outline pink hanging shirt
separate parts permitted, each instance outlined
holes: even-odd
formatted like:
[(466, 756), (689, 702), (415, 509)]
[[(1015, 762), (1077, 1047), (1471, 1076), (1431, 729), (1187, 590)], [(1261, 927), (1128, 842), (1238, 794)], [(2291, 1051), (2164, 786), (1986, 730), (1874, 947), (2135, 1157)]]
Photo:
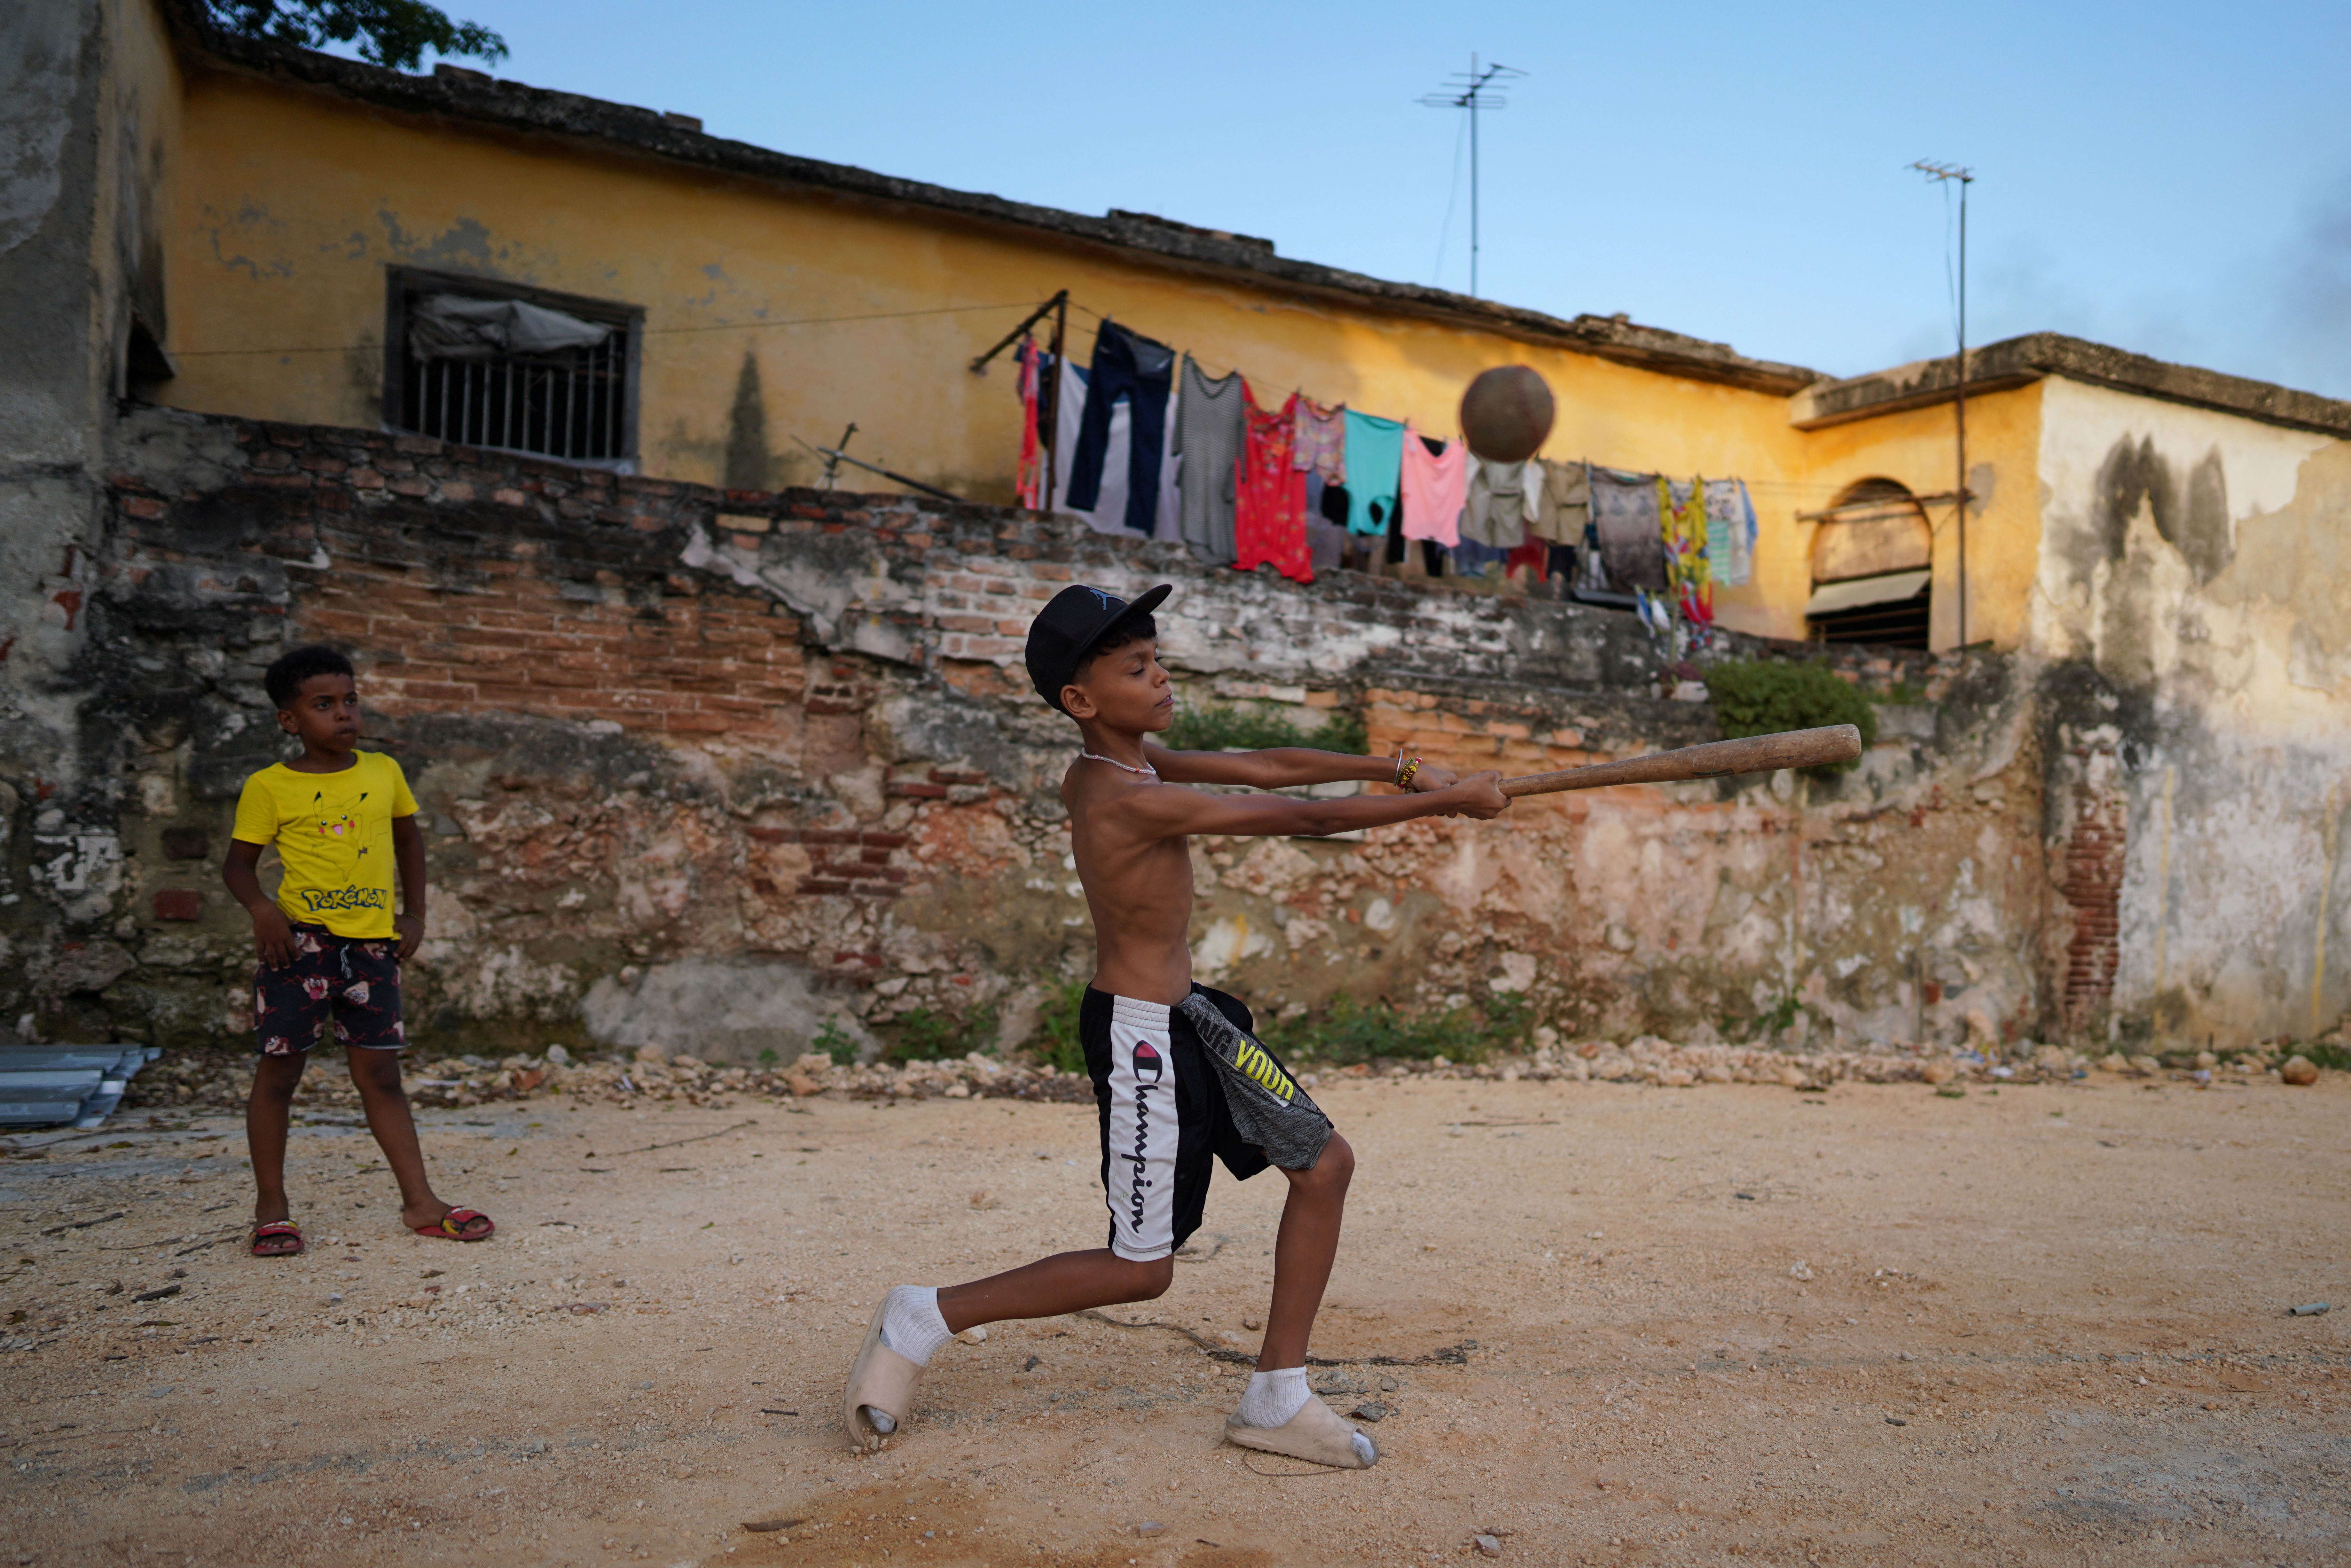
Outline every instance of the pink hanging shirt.
[(1467, 497), (1467, 446), (1461, 442), (1446, 442), (1440, 453), (1433, 455), (1407, 420), (1403, 444), (1400, 489), (1403, 515), (1401, 532), (1405, 538), (1432, 540), (1450, 549), (1459, 543), (1458, 521)]

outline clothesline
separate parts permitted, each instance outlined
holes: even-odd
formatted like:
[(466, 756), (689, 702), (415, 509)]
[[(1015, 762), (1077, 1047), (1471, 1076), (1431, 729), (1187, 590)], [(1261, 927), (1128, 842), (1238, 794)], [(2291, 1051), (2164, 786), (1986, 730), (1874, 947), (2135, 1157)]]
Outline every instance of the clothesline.
[[(1750, 579), (1756, 531), (1753, 502), (1740, 480), (1672, 476), (1550, 458), (1504, 464), (1476, 458), (1460, 441), (1426, 437), (1405, 422), (1316, 403), (1300, 389), (1273, 411), (1258, 405), (1247, 377), (1121, 326), (1107, 314), (1071, 301), (1096, 323), (1090, 369), (1061, 361), (1025, 339), (1019, 352), (1024, 408), (1019, 486), (1023, 503), (1036, 507), (1046, 495), (1098, 530), (1182, 540), (1201, 560), (1247, 570), (1265, 563), (1302, 582), (1346, 560), (1409, 572), (1416, 542), (1427, 576), (1523, 576), (1579, 598), (1637, 609), (1648, 625), (1710, 627), (1715, 585), (1738, 586)], [(1056, 425), (1049, 443), (1037, 423), (1050, 402)], [(1049, 446), (1055, 473), (1042, 473)]]
[[(1250, 377), (1238, 365), (1218, 366), (1218, 362), (1204, 359), (1192, 350), (1181, 350), (1217, 381), (1235, 373), (1242, 373), (1254, 389), (1260, 378)], [(1758, 480), (1750, 487), (1756, 489), (1798, 488), (1833, 493), (1842, 487), (1834, 484), (1813, 484), (1809, 482)], [(1591, 467), (1609, 467), (1619, 473), (1636, 473), (1647, 480), (1671, 476), (1658, 471), (1614, 469), (1614, 465), (1599, 464), (1587, 456), (1572, 459), (1542, 458), (1545, 463), (1562, 462), (1579, 464)], [(1101, 324), (1113, 322), (1112, 316), (1072, 299), (1070, 308), (1094, 319), (1098, 335)], [(1346, 403), (1324, 403), (1317, 399), (1318, 405), (1344, 409)], [(1301, 383), (1290, 389), (1301, 396), (1307, 395)], [(1707, 479), (1702, 473), (1694, 476), (1702, 483)]]

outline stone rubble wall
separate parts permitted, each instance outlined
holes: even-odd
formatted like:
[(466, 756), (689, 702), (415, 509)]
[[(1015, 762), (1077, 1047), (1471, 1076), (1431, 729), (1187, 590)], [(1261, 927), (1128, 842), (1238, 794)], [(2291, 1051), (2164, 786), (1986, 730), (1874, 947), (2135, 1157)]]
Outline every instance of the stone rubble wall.
[[(1299, 1075), (1310, 1091), (1335, 1082), (1440, 1081), (1572, 1082), (1682, 1090), (1732, 1083), (1774, 1085), (1804, 1093), (1822, 1093), (1834, 1084), (1923, 1082), (1954, 1094), (2015, 1082), (2067, 1082), (2097, 1071), (2124, 1079), (2207, 1086), (2217, 1080), (2306, 1084), (2316, 1077), (2304, 1058), (2252, 1051), (2225, 1061), (2203, 1056), (2171, 1066), (2150, 1056), (2090, 1055), (2049, 1045), (2004, 1063), (1977, 1054), (1922, 1056), (1857, 1051), (1679, 1047), (1650, 1036), (1621, 1045), (1604, 1040), (1552, 1041), (1527, 1053), (1473, 1063), (1426, 1061), (1328, 1067)], [(1094, 1098), (1090, 1079), (1038, 1062), (975, 1052), (961, 1059), (846, 1064), (812, 1052), (786, 1067), (716, 1063), (648, 1046), (633, 1053), (575, 1061), (568, 1051), (434, 1058), (406, 1080), (411, 1100), (428, 1107), (467, 1108), (562, 1095), (580, 1104), (731, 1110), (832, 1094), (855, 1101), (1012, 1099), (1088, 1104)], [(202, 1051), (175, 1055), (136, 1081), (123, 1108), (127, 1117), (235, 1107), (250, 1091), (248, 1059)], [(305, 1080), (298, 1110), (311, 1118), (360, 1110), (357, 1089), (341, 1074), (320, 1071)]]
[[(1343, 572), (1309, 586), (1197, 566), (1177, 548), (1094, 535), (1063, 518), (901, 497), (713, 491), (379, 434), (139, 411), (115, 430), (107, 541), (94, 564), (89, 646), (57, 695), (79, 715), (67, 755), (9, 764), (0, 1007), (43, 1036), (234, 1043), (244, 1029), (250, 925), (216, 878), (240, 781), (281, 754), (259, 674), (288, 644), (326, 639), (354, 652), (375, 736), (417, 789), (431, 854), (431, 933), (409, 977), (411, 1035), (450, 1051), (664, 1048), (712, 1061), (794, 1061), (823, 1030), (871, 1055), (913, 1021), (961, 1020), (973, 1043), (1013, 1048), (1092, 956), (1055, 790), (1074, 735), (1026, 688), (1018, 641), (1034, 607), (1072, 580), (1123, 591), (1173, 581), (1162, 644), (1187, 702), (1266, 701), (1311, 725), (1338, 709), (1361, 716), (1374, 749), (1516, 774), (1715, 738), (1710, 707), (1674, 698), (1670, 658), (1628, 613)], [(1270, 1018), (1295, 1019), (1343, 994), (1416, 1012), (1520, 997), (1534, 1019), (1575, 1039), (1669, 1036), (1690, 1047), (1905, 1056), (1963, 1044), (1995, 1052), (2065, 1030), (2070, 988), (2046, 791), (2041, 674), (2002, 656), (1802, 649), (1728, 636), (1704, 654), (1822, 656), (1883, 702), (1881, 737), (1858, 771), (1825, 782), (1791, 775), (1531, 799), (1494, 823), (1416, 821), (1350, 841), (1234, 840), (1196, 845), (1197, 969)]]

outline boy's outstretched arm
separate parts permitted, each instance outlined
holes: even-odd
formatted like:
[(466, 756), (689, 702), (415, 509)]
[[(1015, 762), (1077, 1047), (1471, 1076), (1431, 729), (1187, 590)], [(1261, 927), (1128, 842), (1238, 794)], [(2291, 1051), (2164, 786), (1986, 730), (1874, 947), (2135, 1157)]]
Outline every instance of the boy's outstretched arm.
[(1499, 773), (1489, 771), (1472, 775), (1440, 789), (1400, 795), (1319, 800), (1271, 795), (1238, 796), (1208, 795), (1172, 783), (1131, 788), (1113, 795), (1114, 807), (1131, 829), (1147, 839), (1197, 834), (1237, 836), (1316, 836), (1435, 816), (1465, 816), (1489, 821), (1508, 808), (1511, 801), (1499, 790)]
[[(1165, 782), (1179, 784), (1221, 784), (1271, 789), (1344, 781), (1393, 783), (1398, 768), (1395, 758), (1339, 753), (1306, 747), (1282, 747), (1235, 753), (1170, 750), (1145, 739), (1144, 756)], [(1418, 793), (1434, 793), (1452, 786), (1458, 779), (1450, 770), (1425, 763), (1415, 774), (1413, 788)]]

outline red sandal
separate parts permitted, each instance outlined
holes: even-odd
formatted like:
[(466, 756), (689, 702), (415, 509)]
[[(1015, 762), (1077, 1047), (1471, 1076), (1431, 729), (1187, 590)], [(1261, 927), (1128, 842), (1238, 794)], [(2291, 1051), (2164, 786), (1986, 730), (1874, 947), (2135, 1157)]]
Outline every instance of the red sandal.
[[(451, 1209), (438, 1223), (413, 1228), (418, 1235), (428, 1237), (448, 1239), (465, 1242), (476, 1242), (487, 1239), (495, 1233), (495, 1224), (486, 1216), (470, 1208), (459, 1207)], [(465, 1228), (477, 1220), (482, 1228), (470, 1233)]]
[[(303, 1252), (306, 1248), (299, 1228), (288, 1219), (257, 1224), (252, 1231), (249, 1247), (252, 1256), (262, 1258), (290, 1257)], [(293, 1243), (291, 1247), (274, 1247), (265, 1249), (264, 1242), (290, 1239)]]

